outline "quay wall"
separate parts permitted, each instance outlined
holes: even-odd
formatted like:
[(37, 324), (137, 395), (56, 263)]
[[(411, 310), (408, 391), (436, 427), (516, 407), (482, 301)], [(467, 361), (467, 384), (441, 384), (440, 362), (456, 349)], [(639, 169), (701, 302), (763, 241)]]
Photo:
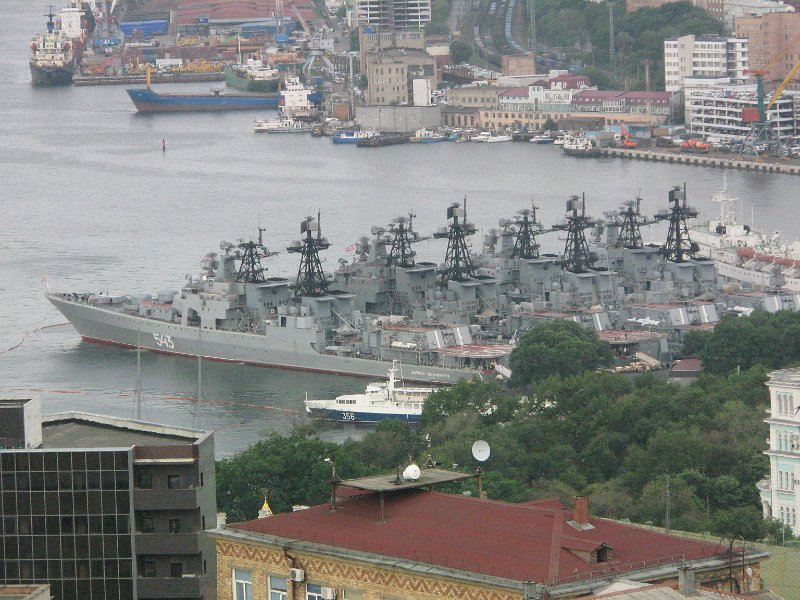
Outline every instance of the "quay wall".
[(736, 158), (724, 158), (699, 154), (666, 152), (653, 150), (641, 150), (614, 148), (600, 148), (601, 156), (628, 158), (675, 164), (684, 164), (711, 167), (728, 168), (746, 171), (768, 172), (795, 175), (800, 175), (800, 164), (793, 163), (765, 162)]

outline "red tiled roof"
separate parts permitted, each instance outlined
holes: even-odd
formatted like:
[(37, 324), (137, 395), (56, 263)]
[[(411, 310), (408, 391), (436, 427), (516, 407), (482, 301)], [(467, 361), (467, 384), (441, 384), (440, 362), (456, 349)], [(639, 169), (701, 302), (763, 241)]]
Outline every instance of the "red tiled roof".
[[(231, 528), (380, 555), (399, 558), (496, 577), (552, 584), (589, 578), (604, 569), (617, 574), (655, 564), (711, 557), (727, 549), (717, 545), (668, 535), (604, 519), (590, 518), (593, 529), (579, 531), (567, 523), (573, 518), (571, 512), (563, 510), (553, 501), (513, 504), (429, 491), (409, 491), (386, 495), (385, 503), (385, 522), (381, 523), (379, 496), (375, 494), (355, 496), (340, 501), (340, 508), (332, 514), (326, 504), (306, 510), (230, 525)], [(613, 560), (593, 564), (578, 556), (602, 545), (613, 547)]]

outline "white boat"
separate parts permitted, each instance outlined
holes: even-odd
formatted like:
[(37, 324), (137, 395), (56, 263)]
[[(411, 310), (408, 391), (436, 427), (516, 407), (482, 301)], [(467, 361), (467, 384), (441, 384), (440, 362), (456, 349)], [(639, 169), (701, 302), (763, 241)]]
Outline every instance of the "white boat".
[(567, 137), (567, 134), (563, 132), (558, 133), (553, 141), (553, 144), (559, 146), (563, 145)]
[(392, 366), (389, 370), (389, 382), (372, 382), (367, 385), (365, 393), (339, 396), (333, 400), (305, 400), (306, 412), (313, 418), (331, 421), (358, 423), (372, 423), (388, 419), (393, 419), (414, 423), (419, 422), (425, 400), (436, 388), (424, 387), (411, 387), (397, 386), (396, 376), (398, 372), (397, 362), (393, 361)]
[(376, 130), (363, 130), (355, 131), (349, 130), (347, 131), (342, 131), (335, 133), (331, 136), (331, 141), (335, 144), (357, 144), (359, 140), (375, 137), (381, 133)]
[[(554, 138), (553, 138), (548, 134), (542, 134), (538, 135), (531, 137), (529, 141), (536, 144), (550, 144), (555, 142)], [(562, 143), (563, 145), (563, 140)]]
[(595, 144), (592, 140), (582, 136), (573, 137), (572, 136), (565, 138), (565, 139), (561, 146), (564, 153), (569, 156), (582, 157), (593, 157), (599, 155), (599, 151)]
[(423, 128), (416, 131), (413, 138), (410, 141), (417, 143), (434, 143), (447, 141), (448, 137), (443, 134), (439, 133)]
[(311, 133), (316, 124), (281, 116), (276, 119), (256, 119), (254, 122), (254, 130), (257, 132), (272, 133)]
[(494, 133), (488, 131), (484, 131), (471, 138), (471, 141), (478, 142), (492, 143), (505, 142), (511, 142), (514, 138), (510, 135)]

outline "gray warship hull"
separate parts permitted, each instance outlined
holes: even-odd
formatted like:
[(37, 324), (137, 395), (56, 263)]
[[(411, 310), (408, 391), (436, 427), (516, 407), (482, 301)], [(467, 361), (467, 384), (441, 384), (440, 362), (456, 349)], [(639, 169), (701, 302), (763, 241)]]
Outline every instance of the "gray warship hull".
[[(378, 378), (384, 377), (391, 359), (385, 361), (317, 351), (320, 344), (317, 330), (310, 328), (305, 330), (269, 327), (264, 334), (208, 329), (133, 315), (95, 305), (54, 293), (48, 293), (47, 298), (67, 319), (85, 341), (127, 348), (139, 348), (160, 353), (186, 357), (201, 357), (211, 360), (285, 369)], [(404, 363), (402, 367), (402, 377), (408, 381), (444, 384), (452, 384), (459, 380), (482, 376), (476, 369), (462, 369)]]

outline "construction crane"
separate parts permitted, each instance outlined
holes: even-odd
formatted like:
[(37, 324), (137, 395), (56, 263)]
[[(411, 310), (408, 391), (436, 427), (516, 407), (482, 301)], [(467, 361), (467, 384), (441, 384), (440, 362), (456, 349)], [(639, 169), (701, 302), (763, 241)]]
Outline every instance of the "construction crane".
[(771, 98), (769, 103), (766, 108), (766, 111), (769, 111), (778, 99), (788, 85), (795, 76), (800, 70), (800, 60), (793, 66), (793, 67), (781, 83), (776, 89)]
[(638, 142), (631, 137), (624, 123), (620, 123), (621, 143), (622, 147), (630, 149), (638, 147)]

